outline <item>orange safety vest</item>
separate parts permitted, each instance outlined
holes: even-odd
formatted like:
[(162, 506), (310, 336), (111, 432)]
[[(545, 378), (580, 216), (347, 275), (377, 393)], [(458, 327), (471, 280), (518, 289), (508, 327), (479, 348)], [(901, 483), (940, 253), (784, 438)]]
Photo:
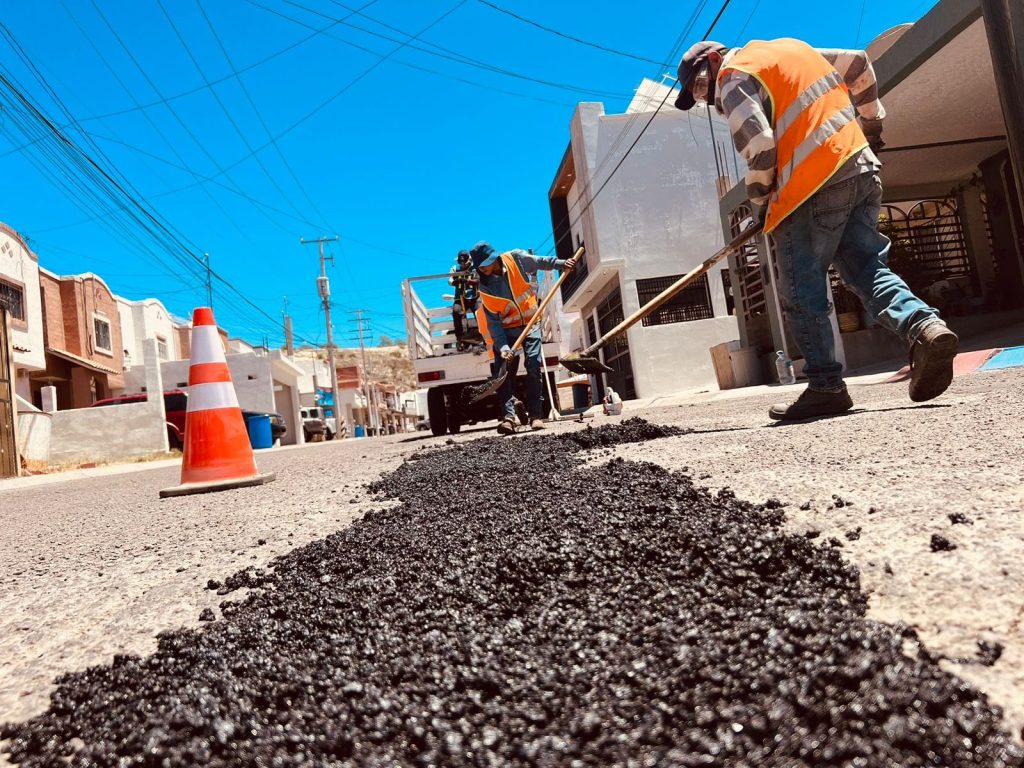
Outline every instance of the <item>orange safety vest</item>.
[(479, 310), (475, 312), (479, 331), (485, 343), (489, 358), (493, 362), (495, 355), (493, 347), (493, 339), (488, 329), (486, 313)]
[(514, 256), (509, 251), (500, 255), (505, 271), (505, 277), (508, 281), (513, 298), (509, 299), (487, 293), (481, 284), (479, 293), (481, 301), (487, 310), (499, 316), (504, 328), (516, 328), (524, 326), (534, 317), (538, 308), (538, 300), (535, 288), (523, 274)]
[(785, 38), (771, 41), (752, 41), (737, 51), (719, 73), (719, 84), (729, 70), (737, 70), (753, 76), (763, 85), (772, 102), (771, 117), (777, 152), (775, 188), (770, 199), (764, 230), (769, 233), (820, 189), (850, 157), (867, 146), (868, 142), (856, 118), (856, 112), (843, 79), (827, 60), (806, 42)]

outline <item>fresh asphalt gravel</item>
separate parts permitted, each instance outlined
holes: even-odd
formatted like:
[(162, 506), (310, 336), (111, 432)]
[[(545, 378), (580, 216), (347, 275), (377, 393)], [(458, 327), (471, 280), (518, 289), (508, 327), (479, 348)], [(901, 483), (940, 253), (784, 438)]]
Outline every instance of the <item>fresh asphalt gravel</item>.
[[(908, 625), (870, 620), (857, 569), (843, 560), (839, 537), (787, 531), (782, 501), (752, 505), (725, 488), (711, 493), (682, 471), (607, 456), (626, 442), (644, 450), (687, 434), (631, 419), (602, 429), (508, 440), (489, 438), (416, 453), (372, 488), (381, 498), (399, 502), (369, 513), (346, 529), (293, 550), (262, 568), (249, 568), (206, 585), (210, 593), (251, 587), (244, 598), (224, 601), (203, 628), (164, 632), (151, 656), (128, 655), (61, 679), (45, 714), (4, 728), (6, 749), (25, 766), (74, 765), (495, 765), (1020, 766), (1024, 753), (1002, 728), (999, 710), (966, 682), (946, 671)], [(1000, 653), (982, 646), (972, 663), (994, 665)]]

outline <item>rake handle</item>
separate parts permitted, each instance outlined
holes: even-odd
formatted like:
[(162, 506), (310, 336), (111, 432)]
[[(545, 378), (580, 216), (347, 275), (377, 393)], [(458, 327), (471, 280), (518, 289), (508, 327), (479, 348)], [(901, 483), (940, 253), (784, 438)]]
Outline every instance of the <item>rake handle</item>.
[(579, 353), (580, 357), (591, 357), (617, 336), (627, 330), (644, 317), (658, 309), (695, 280), (707, 272), (720, 260), (738, 250), (763, 229), (763, 224), (756, 224), (741, 232), (721, 249), (684, 275), (648, 302), (611, 329), (593, 344)]

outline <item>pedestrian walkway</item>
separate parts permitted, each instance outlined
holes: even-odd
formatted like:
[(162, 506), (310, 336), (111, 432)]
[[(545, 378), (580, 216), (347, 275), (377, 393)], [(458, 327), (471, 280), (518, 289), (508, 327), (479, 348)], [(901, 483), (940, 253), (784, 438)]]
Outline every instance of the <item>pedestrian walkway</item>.
[(1024, 346), (1017, 346), (1010, 348), (1004, 349), (996, 353), (981, 366), (981, 370), (1000, 370), (1009, 368), (1024, 367)]
[[(1024, 367), (1024, 346), (1019, 346), (1004, 349), (996, 348), (964, 352), (957, 355), (954, 360), (954, 376), (965, 375), (979, 370), (988, 371), (1020, 367)], [(906, 365), (895, 374), (881, 383), (886, 384), (904, 382), (910, 378), (910, 366)]]

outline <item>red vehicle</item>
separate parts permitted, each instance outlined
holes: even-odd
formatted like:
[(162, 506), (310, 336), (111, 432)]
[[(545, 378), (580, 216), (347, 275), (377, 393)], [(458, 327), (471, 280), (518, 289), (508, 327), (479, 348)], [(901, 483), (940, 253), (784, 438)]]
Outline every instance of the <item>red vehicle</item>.
[[(169, 447), (173, 450), (181, 450), (184, 444), (184, 438), (188, 396), (186, 392), (179, 390), (164, 391), (164, 400)], [(276, 413), (242, 410), (243, 418), (247, 420), (253, 416), (265, 415), (270, 417), (272, 438), (275, 442), (286, 433), (286, 425), (282, 416)], [(147, 392), (98, 400), (91, 407), (99, 407), (148, 401)]]

